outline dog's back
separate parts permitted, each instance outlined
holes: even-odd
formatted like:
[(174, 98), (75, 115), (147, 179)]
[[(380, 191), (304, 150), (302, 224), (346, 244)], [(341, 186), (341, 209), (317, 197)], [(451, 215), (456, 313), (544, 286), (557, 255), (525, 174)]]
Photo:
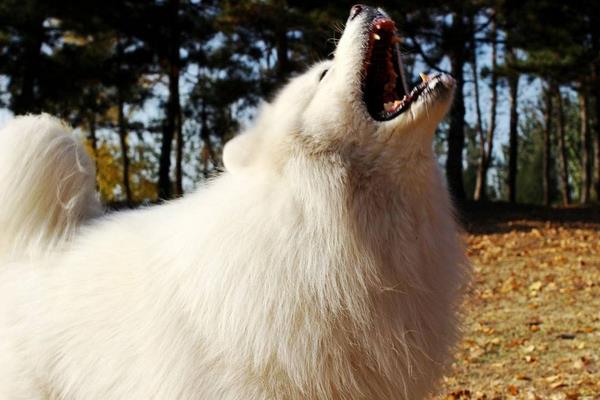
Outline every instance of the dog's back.
[(71, 133), (69, 128), (58, 120), (46, 114), (41, 115), (18, 117), (0, 130), (0, 227), (0, 262), (18, 258), (38, 256), (68, 240), (83, 221), (100, 213), (101, 207), (95, 191), (95, 167), (82, 146)]

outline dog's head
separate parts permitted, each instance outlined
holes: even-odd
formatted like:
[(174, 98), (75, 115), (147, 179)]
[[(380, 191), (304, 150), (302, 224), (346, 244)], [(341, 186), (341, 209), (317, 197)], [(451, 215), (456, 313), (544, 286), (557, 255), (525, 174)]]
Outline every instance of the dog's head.
[(431, 77), (423, 76), (422, 82), (412, 89), (408, 88), (399, 50), (399, 37), (394, 23), (383, 10), (356, 4), (351, 10), (347, 23), (332, 60), (318, 63), (284, 87), (272, 103), (264, 105), (254, 126), (227, 144), (224, 154), (225, 168), (233, 171), (251, 166), (274, 162), (278, 165), (285, 161), (289, 143), (301, 144), (314, 153), (338, 152), (350, 156), (355, 153), (395, 153), (399, 160), (431, 148), (432, 134), (450, 106), (455, 84), (450, 76), (441, 74)]

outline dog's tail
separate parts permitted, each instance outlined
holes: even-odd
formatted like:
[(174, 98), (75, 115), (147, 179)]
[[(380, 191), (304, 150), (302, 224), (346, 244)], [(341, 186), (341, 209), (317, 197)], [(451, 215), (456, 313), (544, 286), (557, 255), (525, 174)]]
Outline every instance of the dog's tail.
[(72, 133), (70, 128), (57, 119), (45, 114), (40, 115), (17, 117), (0, 130), (0, 261), (16, 257), (29, 257), (38, 256), (70, 239), (82, 222), (99, 214), (102, 208), (96, 193), (95, 184), (95, 167), (82, 145)]

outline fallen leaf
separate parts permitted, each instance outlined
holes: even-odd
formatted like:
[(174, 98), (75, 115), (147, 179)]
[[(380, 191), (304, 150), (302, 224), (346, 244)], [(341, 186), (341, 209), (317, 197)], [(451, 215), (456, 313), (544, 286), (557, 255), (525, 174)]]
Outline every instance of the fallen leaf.
[(519, 394), (519, 390), (516, 386), (512, 385), (509, 385), (508, 388), (508, 392), (513, 396), (517, 396), (515, 395)]
[(550, 384), (551, 389), (556, 389), (565, 387), (569, 386), (567, 384), (561, 381), (557, 382), (556, 382), (551, 385)]
[(532, 380), (531, 377), (527, 376), (528, 375), (518, 374), (516, 377), (517, 380), (531, 381)]

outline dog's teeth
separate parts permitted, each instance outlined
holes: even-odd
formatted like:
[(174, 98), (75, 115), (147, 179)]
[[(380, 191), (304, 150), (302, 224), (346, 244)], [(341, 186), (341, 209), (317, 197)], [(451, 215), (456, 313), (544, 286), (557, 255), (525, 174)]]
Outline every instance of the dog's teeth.
[(377, 33), (373, 33), (373, 38), (376, 40), (381, 40), (381, 38)]
[(397, 99), (392, 102), (387, 102), (383, 104), (384, 110), (387, 112), (393, 112), (397, 110), (402, 104), (403, 103), (401, 100), (397, 100)]
[(423, 82), (427, 82), (431, 79), (426, 73), (422, 72), (420, 73), (419, 74), (419, 75)]

